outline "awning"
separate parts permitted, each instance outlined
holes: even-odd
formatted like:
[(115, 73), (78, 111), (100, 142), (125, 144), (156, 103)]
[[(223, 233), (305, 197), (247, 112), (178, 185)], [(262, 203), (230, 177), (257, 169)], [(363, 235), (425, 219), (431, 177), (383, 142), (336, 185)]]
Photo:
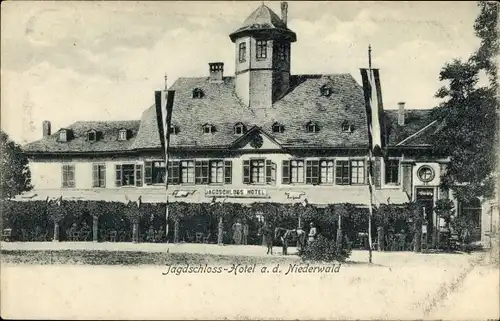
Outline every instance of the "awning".
[[(215, 195), (217, 202), (226, 202), (246, 204), (272, 202), (289, 204), (306, 202), (311, 204), (324, 206), (330, 204), (349, 203), (359, 205), (369, 205), (370, 199), (368, 186), (362, 185), (358, 186), (318, 186), (296, 187), (277, 188), (262, 186), (245, 186), (238, 188), (215, 187), (205, 186), (191, 186), (187, 187), (177, 186), (170, 187), (168, 193), (169, 202), (206, 203), (212, 201)], [(101, 189), (35, 190), (16, 197), (15, 201), (25, 201), (53, 199), (62, 196), (64, 200), (89, 200), (115, 202), (127, 202), (127, 199), (135, 201), (140, 195), (143, 203), (161, 203), (166, 201), (166, 192), (164, 187), (125, 188)], [(402, 191), (393, 189), (376, 190), (374, 194), (374, 203), (379, 204), (383, 203), (400, 204), (408, 202), (408, 195)]]

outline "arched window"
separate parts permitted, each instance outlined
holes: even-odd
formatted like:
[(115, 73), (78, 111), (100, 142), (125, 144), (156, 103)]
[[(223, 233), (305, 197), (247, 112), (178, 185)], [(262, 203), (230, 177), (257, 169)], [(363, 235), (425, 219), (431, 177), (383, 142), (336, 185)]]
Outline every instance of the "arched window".
[(124, 141), (128, 139), (128, 131), (125, 129), (121, 129), (120, 131), (119, 129), (118, 140), (120, 141)]
[(192, 93), (192, 97), (194, 98), (198, 98), (199, 99), (204, 97), (204, 95), (203, 90), (199, 88), (195, 88)]
[(349, 123), (348, 121), (344, 121), (342, 124), (342, 132), (352, 132), (354, 130), (354, 126), (350, 124)]
[(95, 130), (91, 130), (87, 132), (87, 139), (89, 142), (93, 142), (97, 141), (97, 132)]

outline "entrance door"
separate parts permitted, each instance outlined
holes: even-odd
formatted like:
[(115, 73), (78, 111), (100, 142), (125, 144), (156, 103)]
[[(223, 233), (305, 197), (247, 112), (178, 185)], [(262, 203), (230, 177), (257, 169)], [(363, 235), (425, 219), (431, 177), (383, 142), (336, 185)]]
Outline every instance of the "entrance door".
[(433, 214), (434, 202), (434, 188), (416, 188), (416, 201), (424, 207), (425, 217), (427, 225), (427, 243), (430, 244), (432, 240), (432, 235), (434, 231), (434, 218)]

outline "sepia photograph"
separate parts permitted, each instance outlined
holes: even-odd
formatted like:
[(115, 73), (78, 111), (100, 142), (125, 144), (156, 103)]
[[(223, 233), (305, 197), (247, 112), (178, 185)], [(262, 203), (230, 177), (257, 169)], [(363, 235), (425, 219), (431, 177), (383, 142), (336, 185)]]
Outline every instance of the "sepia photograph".
[(6, 1), (1, 3), (0, 260), (0, 315), (3, 319), (138, 320), (494, 320), (500, 319), (499, 174), (499, 6), (498, 2), (348, 1)]

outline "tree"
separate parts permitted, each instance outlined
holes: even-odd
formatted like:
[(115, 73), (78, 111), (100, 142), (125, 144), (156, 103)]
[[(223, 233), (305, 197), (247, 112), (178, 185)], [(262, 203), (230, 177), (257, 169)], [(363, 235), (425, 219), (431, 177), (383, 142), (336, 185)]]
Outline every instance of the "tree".
[[(458, 200), (465, 201), (481, 196), (486, 197), (494, 196), (494, 179), (493, 175), (496, 165), (495, 149), (498, 144), (496, 132), (498, 122), (496, 97), (497, 75), (494, 62), (495, 56), (498, 52), (497, 23), (498, 4), (487, 2), (479, 2), (481, 10), (474, 26), (476, 33), (481, 40), (480, 48), (471, 57), (468, 61), (455, 60), (445, 65), (440, 72), (439, 80), (448, 83), (439, 89), (435, 96), (444, 100), (434, 112), (434, 116), (441, 124), (440, 130), (435, 132), (433, 136), (436, 152), (450, 156), (451, 161), (443, 176), (442, 184), (443, 188), (454, 188)], [(485, 71), (489, 77), (490, 83), (485, 87), (479, 87), (478, 83), (480, 71)]]
[(28, 191), (32, 189), (31, 182), (31, 174), (28, 165), (28, 159), (23, 153), (20, 146), (11, 140), (6, 133), (0, 131), (0, 149), (1, 165), (0, 163), (1, 186), (0, 197), (2, 200), (11, 198), (25, 191)]

